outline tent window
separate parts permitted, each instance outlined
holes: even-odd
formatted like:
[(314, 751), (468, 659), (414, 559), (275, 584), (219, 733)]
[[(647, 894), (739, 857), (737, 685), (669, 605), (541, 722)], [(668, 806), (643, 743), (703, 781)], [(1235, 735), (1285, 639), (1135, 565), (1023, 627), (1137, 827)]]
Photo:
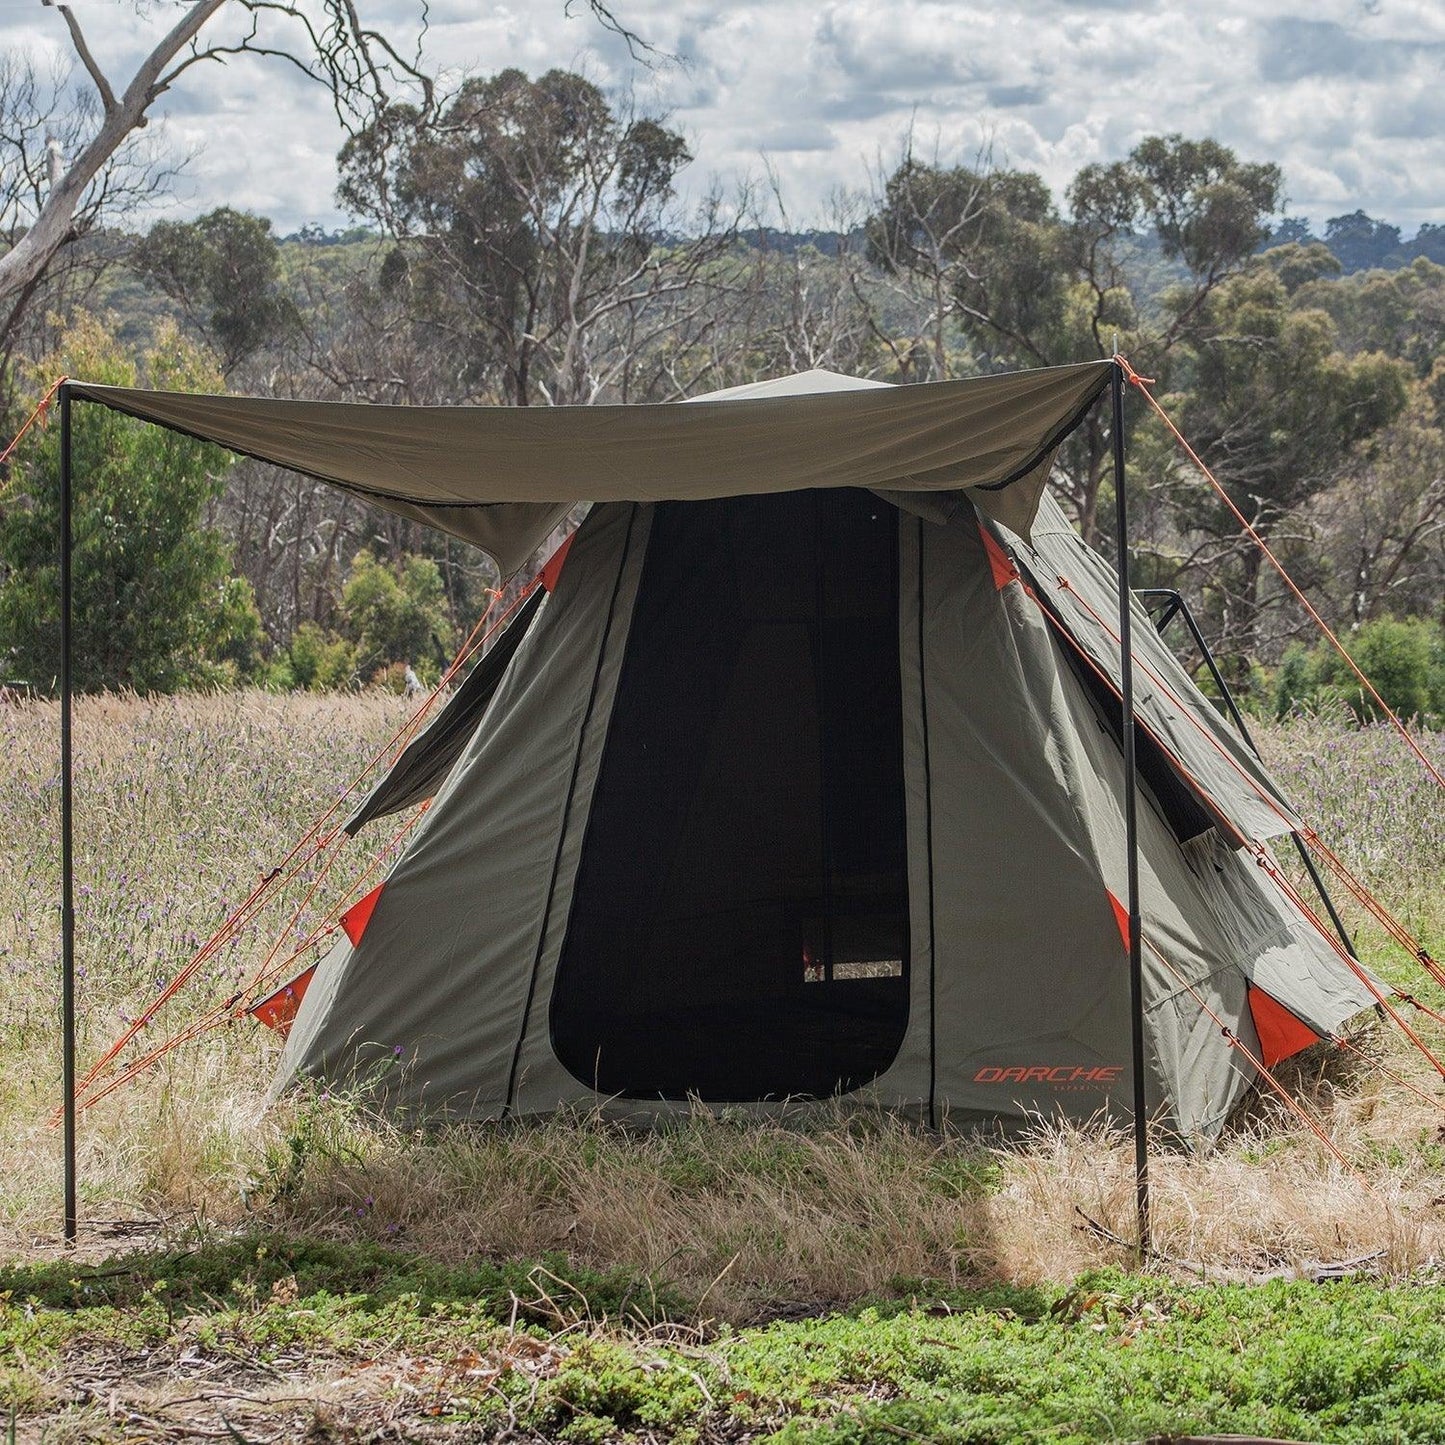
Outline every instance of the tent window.
[[(1146, 729), (1135, 727), (1136, 764), (1140, 780), (1153, 799), (1157, 810), (1182, 844), (1215, 826), (1216, 819), (1195, 790), (1180, 774), (1172, 757)], [(1100, 677), (1095, 669), (1079, 657), (1074, 647), (1064, 644), (1059, 649), (1093, 702), (1102, 726), (1122, 748), (1123, 712), (1121, 700), (1111, 686)]]
[(841, 489), (657, 506), (593, 803), (551, 1005), (552, 1037), (558, 1057), (579, 1080), (606, 1094), (730, 1101), (827, 1094), (862, 1086), (888, 1067), (902, 1042), (908, 1014), (908, 915), (898, 626), (897, 513), (871, 494)]

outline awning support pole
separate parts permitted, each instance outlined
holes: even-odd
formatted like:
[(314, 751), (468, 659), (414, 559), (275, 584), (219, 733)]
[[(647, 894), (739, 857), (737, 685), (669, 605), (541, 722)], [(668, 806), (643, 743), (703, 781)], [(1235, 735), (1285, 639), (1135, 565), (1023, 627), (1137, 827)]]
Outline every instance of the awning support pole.
[(1136, 792), (1135, 714), (1133, 692), (1132, 625), (1123, 421), (1124, 371), (1116, 359), (1112, 379), (1112, 439), (1116, 511), (1118, 597), (1121, 662), (1122, 739), (1127, 867), (1128, 942), (1131, 1003), (1133, 1100), (1138, 1250), (1141, 1263), (1150, 1250), (1148, 1162), (1148, 1127), (1145, 1082), (1145, 1048)]
[(59, 387), (60, 449), (60, 701), (61, 799), (62, 1059), (64, 1183), (64, 1242), (72, 1247), (78, 1239), (75, 1072), (76, 1032), (74, 976), (75, 917), (74, 912), (72, 705), (72, 637), (73, 583), (71, 391), (68, 382)]

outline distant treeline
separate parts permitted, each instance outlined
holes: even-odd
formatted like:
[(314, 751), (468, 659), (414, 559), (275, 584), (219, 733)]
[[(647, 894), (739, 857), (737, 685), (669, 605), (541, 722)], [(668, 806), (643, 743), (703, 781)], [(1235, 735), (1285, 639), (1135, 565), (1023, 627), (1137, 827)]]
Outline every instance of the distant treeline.
[[(1413, 240), (1359, 212), (1329, 219), (1320, 238), (1283, 213), (1284, 176), (1209, 139), (1149, 136), (1120, 161), (1082, 166), (1060, 197), (1035, 172), (900, 153), (871, 195), (840, 201), (830, 226), (795, 227), (776, 179), (753, 192), (682, 200), (689, 144), (662, 120), (634, 113), (574, 73), (469, 77), (436, 114), (393, 104), (355, 132), (337, 155), (338, 199), (355, 224), (278, 239), (268, 219), (227, 208), (142, 230), (135, 209), (100, 211), (0, 318), (0, 403), (10, 432), (59, 373), (124, 384), (409, 404), (573, 405), (667, 401), (816, 367), (901, 384), (1104, 358), (1117, 346), (1146, 374), (1238, 507), (1286, 560), (1332, 625), (1356, 635), (1397, 707), (1434, 717), (1445, 709), (1445, 227), (1421, 226)], [(280, 688), (399, 682), (406, 662), (433, 675), (507, 580), (479, 553), (311, 480), (86, 413), (76, 562), (84, 685), (161, 689), (242, 679)], [(1142, 405), (1126, 410), (1138, 584), (1181, 589), (1241, 692), (1263, 706), (1360, 706), (1314, 641), (1298, 606)], [(48, 689), (56, 670), (54, 430), (36, 434), (0, 481), (0, 679)], [(1087, 540), (1108, 554), (1113, 480), (1108, 416), (1092, 413), (1059, 450), (1051, 485)]]
[[(1367, 269), (1399, 269), (1419, 257), (1445, 266), (1445, 224), (1422, 223), (1409, 241), (1403, 239), (1402, 228), (1358, 210), (1326, 220), (1323, 235), (1316, 235), (1307, 219), (1288, 216), (1269, 230), (1257, 249), (1261, 251), (1289, 243), (1323, 244), (1338, 261), (1344, 275)], [(773, 227), (742, 228), (738, 236), (747, 245), (791, 254), (806, 248), (827, 256), (862, 245), (866, 237), (861, 225), (847, 232), (812, 228), (790, 230)], [(334, 246), (381, 239), (383, 233), (369, 226), (351, 226), (329, 230), (313, 223), (280, 237), (282, 241), (313, 246)], [(1141, 238), (1146, 245), (1154, 238)]]

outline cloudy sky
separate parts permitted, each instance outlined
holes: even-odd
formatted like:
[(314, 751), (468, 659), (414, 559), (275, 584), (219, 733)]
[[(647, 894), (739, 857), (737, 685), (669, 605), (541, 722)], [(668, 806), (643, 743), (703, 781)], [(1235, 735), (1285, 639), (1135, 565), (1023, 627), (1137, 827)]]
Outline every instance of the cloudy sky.
[[(1290, 212), (1316, 220), (1360, 208), (1412, 231), (1422, 221), (1445, 222), (1445, 4), (1438, 0), (1120, 0), (740, 0), (612, 0), (615, 13), (672, 60), (641, 66), (576, 3), (569, 19), (564, 0), (431, 0), (427, 58), (452, 70), (581, 68), (603, 85), (671, 116), (695, 150), (690, 185), (697, 190), (774, 170), (795, 224), (827, 223), (830, 195), (866, 187), (880, 164), (894, 160), (911, 124), (918, 148), (967, 161), (989, 147), (995, 162), (1039, 170), (1059, 193), (1080, 164), (1120, 157), (1145, 134), (1214, 135), (1250, 160), (1272, 160), (1283, 166)], [(339, 132), (322, 93), (282, 63), (246, 59), (192, 70), (160, 104), (164, 144), (191, 157), (175, 195), (157, 214), (193, 214), (224, 203), (271, 216), (283, 233), (311, 220), (330, 227), (345, 222), (332, 197)], [(145, 50), (146, 36), (175, 22), (179, 7), (164, 0), (71, 0), (100, 61), (118, 85)], [(0, 0), (0, 48), (67, 51), (61, 18), (38, 0)], [(359, 0), (362, 11), (397, 38), (414, 37), (419, 0)]]

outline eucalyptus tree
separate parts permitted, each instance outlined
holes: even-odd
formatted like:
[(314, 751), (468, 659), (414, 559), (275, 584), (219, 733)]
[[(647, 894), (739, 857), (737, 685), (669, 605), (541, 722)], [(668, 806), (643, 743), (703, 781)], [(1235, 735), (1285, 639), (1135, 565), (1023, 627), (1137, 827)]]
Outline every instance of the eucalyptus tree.
[(660, 121), (612, 104), (595, 83), (577, 74), (555, 69), (534, 80), (515, 68), (491, 77), (471, 77), (434, 119), (408, 104), (392, 106), (341, 150), (339, 199), (354, 213), (381, 226), (397, 240), (379, 275), (382, 291), (406, 294), (406, 304), (456, 359), (460, 391), (517, 405), (579, 403), (626, 395), (640, 355), (653, 345), (676, 345), (680, 323), (699, 311), (735, 238), (732, 227), (721, 223), (715, 197), (689, 218), (676, 206), (675, 179), (692, 157), (682, 136)]
[[(871, 256), (885, 274), (910, 285), (923, 303), (925, 345), (913, 347), (913, 375), (947, 375), (967, 370), (1062, 364), (1111, 355), (1116, 343), (1143, 368), (1156, 372), (1192, 329), (1212, 292), (1249, 262), (1281, 202), (1281, 174), (1274, 165), (1245, 163), (1218, 142), (1171, 136), (1146, 138), (1123, 161), (1085, 166), (1073, 177), (1061, 210), (1040, 175), (987, 164), (948, 167), (918, 161), (910, 150), (886, 182), (866, 226)], [(1103, 417), (1091, 417), (1062, 450), (1057, 481), (1087, 540), (1097, 541), (1099, 502), (1108, 477), (1109, 442)]]
[(222, 206), (190, 222), (159, 222), (134, 246), (128, 261), (140, 275), (177, 303), (185, 318), (210, 347), (222, 372), (227, 375), (266, 344), (275, 342), (300, 323), (295, 303), (282, 289), (280, 254), (269, 220)]

